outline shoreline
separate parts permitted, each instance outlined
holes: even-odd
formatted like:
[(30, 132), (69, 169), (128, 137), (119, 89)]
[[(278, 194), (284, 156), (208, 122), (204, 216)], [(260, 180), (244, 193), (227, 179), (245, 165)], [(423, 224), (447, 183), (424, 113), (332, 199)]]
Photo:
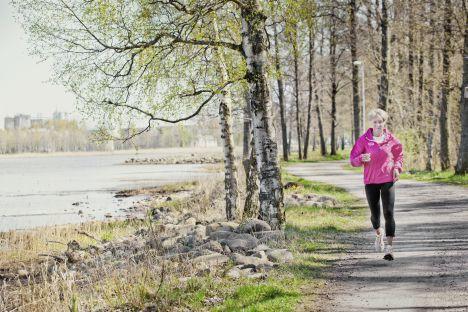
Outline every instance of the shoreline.
[[(37, 153), (26, 153), (4, 154), (0, 154), (0, 159), (23, 158), (50, 157), (59, 157), (70, 156), (74, 157), (83, 156), (81, 157), (90, 156), (113, 155), (141, 155), (155, 153), (160, 153), (165, 155), (169, 155), (173, 153), (177, 155), (177, 152), (183, 152), (188, 154), (209, 153), (218, 154), (222, 155), (222, 147), (163, 147), (165, 148), (143, 149), (137, 149), (139, 150), (131, 149), (124, 150), (106, 151), (88, 151), (66, 152)], [(238, 150), (241, 147), (237, 147)]]

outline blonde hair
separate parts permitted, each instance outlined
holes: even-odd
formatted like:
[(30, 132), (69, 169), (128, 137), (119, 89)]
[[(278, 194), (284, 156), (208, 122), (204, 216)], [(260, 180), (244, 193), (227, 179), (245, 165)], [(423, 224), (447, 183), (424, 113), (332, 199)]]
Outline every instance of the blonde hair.
[(382, 118), (383, 122), (387, 122), (388, 118), (388, 113), (381, 109), (377, 108), (378, 109), (372, 109), (368, 114), (368, 118), (371, 120), (378, 116), (378, 117)]

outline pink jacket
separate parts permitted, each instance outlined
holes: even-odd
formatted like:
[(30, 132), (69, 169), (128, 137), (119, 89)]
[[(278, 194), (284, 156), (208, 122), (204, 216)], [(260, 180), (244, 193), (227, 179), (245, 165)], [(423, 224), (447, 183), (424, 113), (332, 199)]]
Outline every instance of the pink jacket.
[[(396, 167), (400, 173), (402, 172), (403, 156), (403, 151), (402, 144), (385, 127), (384, 130), (386, 137), (382, 143), (378, 143), (373, 140), (373, 129), (369, 128), (358, 140), (353, 147), (350, 156), (350, 162), (353, 167), (364, 165), (364, 184), (376, 184), (394, 181), (393, 176), (393, 171)], [(369, 163), (362, 162), (362, 153), (371, 153), (371, 159)]]

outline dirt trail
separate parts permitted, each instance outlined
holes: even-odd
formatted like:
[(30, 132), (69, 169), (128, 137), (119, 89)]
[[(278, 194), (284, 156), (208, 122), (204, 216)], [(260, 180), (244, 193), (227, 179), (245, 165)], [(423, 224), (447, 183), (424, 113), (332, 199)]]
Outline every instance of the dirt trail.
[[(468, 311), (468, 189), (456, 186), (405, 180), (396, 181), (396, 200), (395, 205), (396, 237), (394, 243), (395, 261), (382, 260), (383, 253), (373, 253), (374, 234), (369, 220), (369, 231), (357, 234), (350, 238), (353, 242), (353, 247), (346, 253), (329, 274), (331, 282), (321, 295), (320, 311)], [(296, 164), (285, 168), (288, 172), (310, 180), (325, 182), (342, 187), (365, 201), (365, 195), (362, 174), (341, 169), (347, 161)], [(382, 227), (385, 222), (382, 215)]]

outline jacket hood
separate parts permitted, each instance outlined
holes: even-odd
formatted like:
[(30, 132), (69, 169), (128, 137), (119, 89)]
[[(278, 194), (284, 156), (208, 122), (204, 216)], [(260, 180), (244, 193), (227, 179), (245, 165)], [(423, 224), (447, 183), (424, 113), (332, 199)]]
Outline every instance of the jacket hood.
[[(393, 140), (393, 134), (386, 128), (384, 128), (383, 131), (384, 132), (386, 136), (384, 142), (383, 140), (382, 144), (385, 144), (390, 141)], [(365, 134), (365, 138), (370, 141), (373, 141), (373, 128), (368, 128), (368, 129)]]

